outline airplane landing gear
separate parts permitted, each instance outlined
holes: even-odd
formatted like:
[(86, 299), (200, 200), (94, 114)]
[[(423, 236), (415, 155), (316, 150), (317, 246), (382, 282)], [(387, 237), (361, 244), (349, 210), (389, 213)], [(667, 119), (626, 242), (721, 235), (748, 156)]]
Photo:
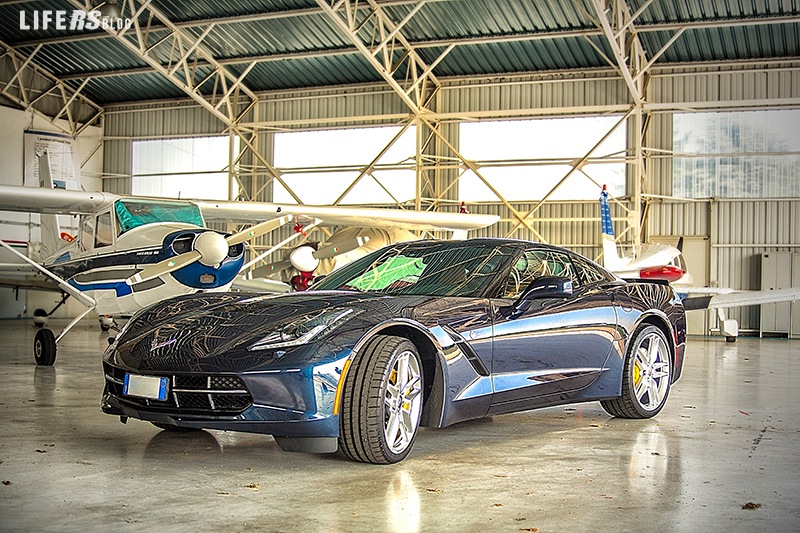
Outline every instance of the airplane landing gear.
[(57, 350), (57, 345), (55, 337), (52, 331), (43, 327), (36, 332), (34, 343), (34, 357), (37, 365), (44, 366), (51, 366), (55, 363)]
[(115, 322), (113, 318), (109, 315), (101, 315), (99, 319), (100, 327), (102, 331), (106, 332), (115, 327)]

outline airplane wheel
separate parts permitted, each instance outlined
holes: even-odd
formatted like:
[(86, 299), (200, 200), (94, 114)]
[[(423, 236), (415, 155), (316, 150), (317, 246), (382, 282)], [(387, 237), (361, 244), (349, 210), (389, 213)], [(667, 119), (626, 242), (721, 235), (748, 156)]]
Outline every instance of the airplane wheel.
[(57, 347), (55, 337), (51, 330), (43, 328), (36, 332), (34, 344), (34, 357), (37, 365), (44, 366), (50, 366), (54, 364), (56, 359)]

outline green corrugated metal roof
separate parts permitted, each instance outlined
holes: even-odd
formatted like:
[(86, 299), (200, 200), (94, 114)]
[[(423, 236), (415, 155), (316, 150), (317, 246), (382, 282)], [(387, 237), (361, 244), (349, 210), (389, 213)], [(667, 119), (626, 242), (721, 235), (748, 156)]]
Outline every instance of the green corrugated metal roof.
[[(459, 43), (433, 71), (441, 77), (607, 67), (605, 59), (590, 45), (589, 39), (609, 56), (610, 49), (592, 20), (589, 0), (550, 0), (429, 0), (401, 30), (413, 44), (422, 44), (418, 52), (427, 61), (433, 61), (449, 42)], [(364, 83), (382, 79), (312, 0), (153, 0), (152, 4), (191, 34), (200, 35), (211, 19), (217, 23), (201, 44), (238, 76), (251, 60), (261, 61), (246, 75), (245, 84), (255, 91)], [(658, 59), (659, 64), (800, 56), (800, 0), (655, 0), (644, 9), (636, 22), (643, 45), (653, 55), (673, 36), (679, 23), (689, 27)], [(86, 76), (95, 75), (85, 88), (87, 96), (100, 103), (175, 97), (183, 93), (165, 78), (146, 70), (146, 63), (105, 33), (88, 39), (85, 32), (50, 29), (22, 30), (19, 26), (19, 11), (73, 9), (67, 0), (34, 0), (22, 3), (0, 5), (0, 40), (28, 54), (43, 43), (34, 60), (57, 76), (67, 77), (75, 86)], [(394, 21), (401, 21), (413, 8), (411, 1), (389, 0), (385, 10)], [(692, 25), (737, 20), (741, 25), (718, 27), (696, 27)], [(772, 24), (744, 25), (742, 20), (781, 18)], [(630, 12), (636, 12), (646, 0), (628, 0)], [(120, 71), (115, 77), (96, 74)], [(154, 37), (165, 34), (163, 29), (154, 31)], [(576, 33), (589, 33), (588, 39)]]

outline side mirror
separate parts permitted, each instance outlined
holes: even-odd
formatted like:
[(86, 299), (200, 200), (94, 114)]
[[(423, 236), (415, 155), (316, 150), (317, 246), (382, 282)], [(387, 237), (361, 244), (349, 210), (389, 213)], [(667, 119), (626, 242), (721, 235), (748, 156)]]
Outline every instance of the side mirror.
[(547, 276), (534, 279), (513, 305), (512, 316), (516, 316), (527, 310), (534, 300), (556, 298), (567, 298), (573, 294), (573, 286), (570, 278), (558, 276)]

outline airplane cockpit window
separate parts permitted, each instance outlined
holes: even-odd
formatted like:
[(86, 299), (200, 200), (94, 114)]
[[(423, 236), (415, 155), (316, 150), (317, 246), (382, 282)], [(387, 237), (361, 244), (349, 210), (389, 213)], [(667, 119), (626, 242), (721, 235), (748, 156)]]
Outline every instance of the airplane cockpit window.
[(581, 286), (581, 281), (576, 274), (576, 270), (571, 260), (567, 254), (546, 250), (528, 250), (522, 254), (510, 272), (504, 295), (505, 298), (516, 298), (528, 287), (533, 280), (546, 276), (561, 276), (570, 278), (574, 287)]
[(100, 214), (96, 218), (95, 237), (94, 244), (95, 248), (113, 245), (113, 227), (110, 212)]
[(204, 222), (199, 208), (194, 204), (187, 202), (156, 200), (122, 199), (115, 202), (115, 211), (121, 234), (140, 226), (153, 223), (164, 222), (179, 222), (204, 227)]

